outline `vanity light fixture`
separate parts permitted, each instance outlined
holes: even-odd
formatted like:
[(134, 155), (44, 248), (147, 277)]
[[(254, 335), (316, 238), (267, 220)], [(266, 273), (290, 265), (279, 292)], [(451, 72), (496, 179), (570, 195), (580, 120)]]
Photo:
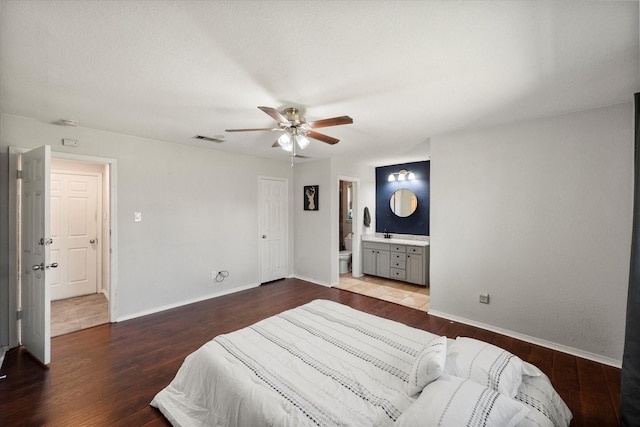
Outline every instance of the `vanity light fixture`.
[[(389, 174), (388, 179), (389, 182), (398, 181), (410, 180), (414, 180), (415, 179), (415, 175), (412, 171), (408, 171), (404, 169), (403, 169), (398, 172), (396, 172)], [(396, 177), (397, 174), (397, 179)]]

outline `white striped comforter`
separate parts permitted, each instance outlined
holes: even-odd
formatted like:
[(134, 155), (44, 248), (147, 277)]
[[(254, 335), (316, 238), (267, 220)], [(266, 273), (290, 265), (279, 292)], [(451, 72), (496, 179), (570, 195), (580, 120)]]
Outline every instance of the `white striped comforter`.
[(271, 317), (246, 328), (217, 337), (186, 358), (174, 380), (154, 398), (151, 404), (159, 409), (174, 426), (300, 426), (315, 425), (390, 426), (418, 397), (406, 395), (407, 379), (419, 350), (437, 335), (362, 312), (331, 301), (316, 300), (307, 304)]

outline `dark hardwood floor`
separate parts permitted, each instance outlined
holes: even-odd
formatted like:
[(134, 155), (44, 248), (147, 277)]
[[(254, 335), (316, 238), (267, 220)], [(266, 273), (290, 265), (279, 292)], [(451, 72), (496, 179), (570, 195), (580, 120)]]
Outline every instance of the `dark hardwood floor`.
[(295, 279), (286, 279), (256, 288), (119, 323), (99, 326), (52, 339), (52, 362), (48, 368), (42, 366), (20, 348), (9, 350), (0, 374), (7, 377), (0, 381), (0, 426), (80, 426), (164, 426), (169, 424), (157, 410), (148, 405), (154, 395), (171, 381), (186, 356), (217, 335), (239, 329), (269, 316), (319, 298), (333, 300), (367, 312), (450, 337), (469, 336), (498, 345), (541, 368), (547, 375), (575, 416), (571, 426), (619, 426), (619, 408), (620, 370), (487, 331), (433, 316), (421, 311), (342, 290), (328, 288)]

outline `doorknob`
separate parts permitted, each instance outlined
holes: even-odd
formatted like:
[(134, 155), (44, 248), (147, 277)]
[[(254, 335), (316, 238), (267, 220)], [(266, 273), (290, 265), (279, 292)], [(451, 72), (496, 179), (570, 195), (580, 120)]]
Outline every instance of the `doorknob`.
[(58, 263), (53, 263), (45, 267), (44, 263), (40, 263), (42, 264), (37, 264), (32, 266), (32, 270), (36, 271), (40, 270), (44, 270), (45, 268), (49, 268), (49, 267), (53, 268), (57, 268), (58, 267)]
[(91, 239), (89, 242), (92, 244), (96, 243), (96, 239)]

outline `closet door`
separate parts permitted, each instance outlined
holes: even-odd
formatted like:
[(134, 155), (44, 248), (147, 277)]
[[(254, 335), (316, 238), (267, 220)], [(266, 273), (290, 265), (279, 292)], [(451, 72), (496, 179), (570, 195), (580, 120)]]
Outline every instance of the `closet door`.
[(260, 265), (260, 282), (264, 283), (283, 278), (287, 275), (288, 243), (287, 222), (288, 202), (288, 184), (287, 180), (267, 178), (259, 178), (260, 202), (260, 225), (259, 229)]

